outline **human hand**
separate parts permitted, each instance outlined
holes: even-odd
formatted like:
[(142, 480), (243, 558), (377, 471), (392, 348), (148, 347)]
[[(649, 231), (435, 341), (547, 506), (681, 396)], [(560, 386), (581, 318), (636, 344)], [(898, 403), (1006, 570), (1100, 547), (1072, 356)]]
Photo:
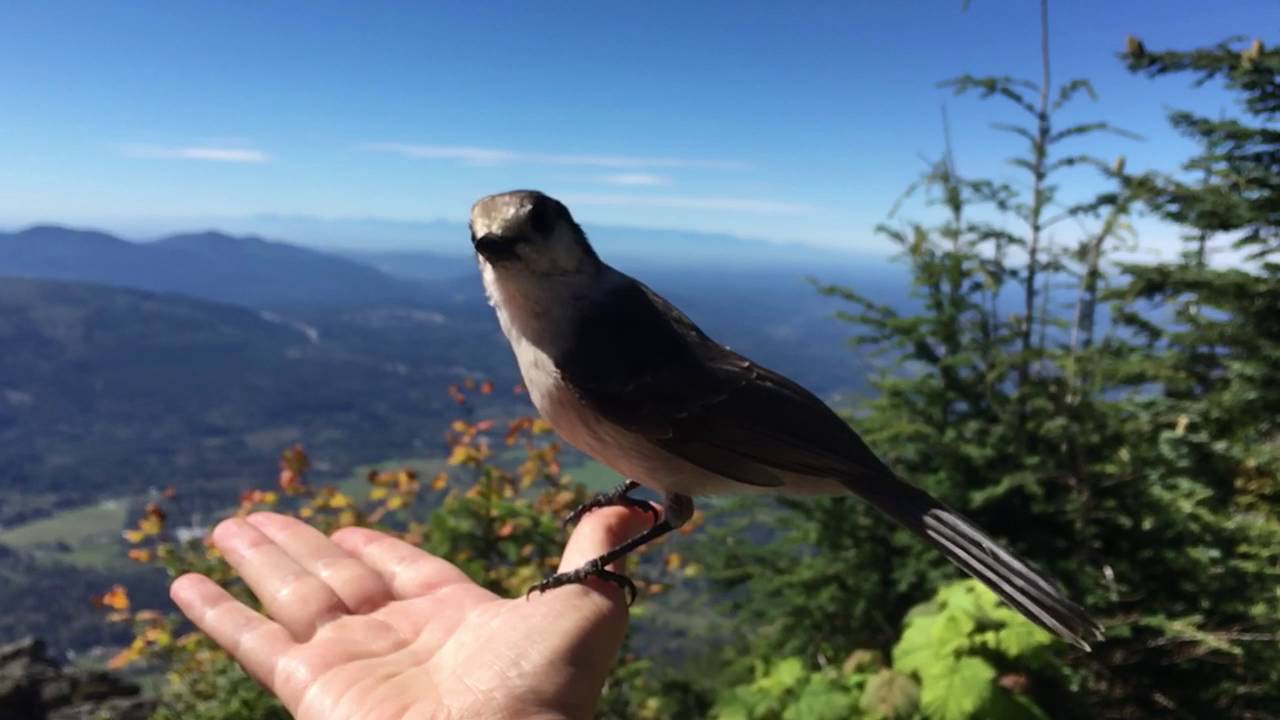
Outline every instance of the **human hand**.
[[(205, 576), (190, 573), (175, 580), (169, 593), (182, 612), (234, 658), (299, 720), (406, 720), (419, 718), (520, 719), (589, 718), (623, 640), (628, 613), (621, 589), (598, 579), (526, 598), (504, 599), (477, 585), (453, 565), (396, 538), (366, 528), (343, 528), (329, 537), (295, 518), (271, 512), (224, 520), (213, 532), (213, 542), (261, 601), (269, 618), (247, 607)], [(643, 512), (616, 507), (594, 511), (580, 523), (566, 545), (560, 570), (575, 568), (646, 527), (651, 518)]]

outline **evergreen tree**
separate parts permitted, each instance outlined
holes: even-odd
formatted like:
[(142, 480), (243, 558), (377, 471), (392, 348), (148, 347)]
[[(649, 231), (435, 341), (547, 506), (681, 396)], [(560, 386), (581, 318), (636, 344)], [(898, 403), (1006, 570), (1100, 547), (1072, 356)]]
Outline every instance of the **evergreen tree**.
[[(1104, 121), (1057, 127), (1057, 110), (1093, 90), (1084, 79), (1049, 85), (1046, 14), (1041, 80), (965, 76), (944, 84), (958, 92), (1008, 100), (1029, 122), (996, 127), (1025, 139), (1027, 152), (1011, 161), (1028, 179), (1022, 187), (961, 175), (949, 149), (910, 191), (927, 199), (941, 220), (881, 226), (910, 268), (918, 301), (911, 312), (889, 307), (841, 286), (822, 289), (849, 301), (859, 349), (884, 353), (891, 360), (854, 424), (900, 473), (949, 501), (1065, 582), (1108, 625), (1109, 639), (1088, 656), (1054, 647), (1055, 663), (998, 665), (994, 670), (1027, 679), (1021, 690), (1056, 717), (1280, 717), (1280, 525), (1275, 510), (1280, 481), (1280, 279), (1275, 261), (1280, 179), (1280, 132), (1275, 130), (1280, 56), (1257, 42), (1240, 49), (1228, 44), (1189, 53), (1150, 53), (1134, 40), (1124, 58), (1136, 72), (1197, 72), (1203, 81), (1222, 79), (1242, 97), (1243, 118), (1210, 119), (1184, 111), (1171, 114), (1173, 126), (1199, 139), (1205, 150), (1177, 174), (1126, 174), (1123, 160), (1110, 163), (1069, 146), (1097, 132), (1119, 132)], [(759, 654), (795, 654), (820, 667), (862, 647), (888, 652), (904, 617), (954, 571), (856, 501), (782, 502), (775, 542), (749, 543), (718, 535), (707, 555), (711, 577), (729, 589)], [(1189, 249), (1179, 260), (1146, 265), (1116, 265), (1109, 255), (1130, 233), (1126, 218), (1140, 205), (1185, 228)], [(1054, 179), (1071, 168), (1094, 168), (1114, 187), (1093, 198), (1069, 205), (1058, 197)], [(1052, 248), (1046, 230), (1066, 218), (1085, 228), (1076, 244)], [(1242, 264), (1214, 268), (1210, 260), (1221, 245), (1248, 257)], [(962, 717), (983, 717), (983, 704)]]
[[(1131, 70), (1155, 77), (1173, 73), (1194, 73), (1199, 84), (1219, 80), (1239, 98), (1238, 115), (1214, 118), (1181, 109), (1169, 113), (1170, 124), (1203, 148), (1176, 173), (1147, 173), (1124, 178), (1131, 193), (1164, 219), (1183, 227), (1186, 247), (1178, 261), (1149, 265), (1124, 265), (1127, 285), (1111, 293), (1127, 340), (1114, 343), (1116, 386), (1133, 388), (1132, 425), (1151, 440), (1135, 447), (1138, 476), (1151, 486), (1150, 505), (1134, 518), (1138, 530), (1163, 536), (1170, 549), (1143, 554), (1164, 559), (1141, 583), (1129, 581), (1133, 609), (1141, 607), (1145, 626), (1116, 655), (1117, 677), (1145, 688), (1170, 708), (1188, 716), (1276, 717), (1280, 715), (1280, 522), (1275, 509), (1280, 496), (1280, 396), (1276, 389), (1280, 358), (1280, 221), (1280, 54), (1255, 40), (1247, 45), (1237, 40), (1188, 51), (1151, 52), (1131, 37), (1122, 56)], [(1168, 691), (1148, 686), (1149, 677), (1162, 677)]]

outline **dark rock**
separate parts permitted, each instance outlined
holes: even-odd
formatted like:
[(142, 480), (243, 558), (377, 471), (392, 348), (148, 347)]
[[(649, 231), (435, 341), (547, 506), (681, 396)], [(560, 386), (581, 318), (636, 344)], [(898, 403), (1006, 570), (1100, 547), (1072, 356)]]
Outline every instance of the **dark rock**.
[(139, 691), (138, 687), (114, 674), (104, 671), (90, 671), (80, 673), (73, 694), (75, 702), (89, 701), (137, 695)]
[(44, 718), (43, 704), (39, 688), (46, 682), (56, 677), (56, 669), (47, 661), (45, 644), (32, 638), (25, 638), (0, 647), (0, 717), (22, 720)]
[(46, 681), (40, 688), (40, 699), (45, 707), (57, 707), (72, 703), (74, 699), (75, 684), (72, 678), (67, 676), (61, 676)]
[(138, 686), (111, 672), (65, 669), (48, 657), (46, 643), (32, 638), (26, 638), (0, 646), (0, 718), (8, 720), (145, 720), (155, 709), (155, 702), (141, 696)]
[(47, 714), (47, 720), (147, 720), (155, 710), (155, 702), (136, 698), (115, 698), (97, 702), (81, 703), (56, 709)]

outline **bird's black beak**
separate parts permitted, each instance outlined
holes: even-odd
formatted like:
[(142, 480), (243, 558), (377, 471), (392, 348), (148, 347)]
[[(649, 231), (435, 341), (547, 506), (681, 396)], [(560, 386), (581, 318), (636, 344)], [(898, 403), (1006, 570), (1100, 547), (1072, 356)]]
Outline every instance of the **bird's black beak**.
[(518, 256), (515, 248), (516, 243), (509, 239), (491, 233), (478, 237), (473, 237), (473, 245), (478, 254), (491, 263), (503, 262), (516, 259)]

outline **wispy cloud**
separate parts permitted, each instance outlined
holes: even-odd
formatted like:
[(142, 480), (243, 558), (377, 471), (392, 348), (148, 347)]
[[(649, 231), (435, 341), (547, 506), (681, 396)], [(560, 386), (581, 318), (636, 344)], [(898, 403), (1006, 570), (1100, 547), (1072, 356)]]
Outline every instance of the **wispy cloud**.
[(768, 214), (803, 214), (812, 212), (816, 209), (811, 205), (766, 199), (714, 196), (632, 195), (620, 194), (587, 194), (566, 195), (565, 200), (578, 205), (648, 207), (682, 209), (711, 210)]
[(124, 152), (131, 157), (144, 158), (193, 160), (228, 163), (259, 164), (268, 162), (272, 159), (269, 154), (256, 149), (237, 147), (195, 146), (164, 146), (141, 144), (131, 144), (124, 147)]
[(449, 160), (472, 165), (495, 165), (522, 164), (591, 167), (619, 169), (692, 168), (735, 170), (749, 169), (749, 164), (737, 161), (713, 160), (693, 158), (579, 154), (531, 153), (504, 149), (469, 146), (425, 145), (402, 143), (375, 142), (359, 145), (360, 149), (371, 151), (391, 153), (413, 158), (440, 160)]
[(604, 176), (598, 179), (605, 184), (625, 186), (658, 186), (670, 184), (670, 178), (661, 175), (641, 173), (623, 173)]

